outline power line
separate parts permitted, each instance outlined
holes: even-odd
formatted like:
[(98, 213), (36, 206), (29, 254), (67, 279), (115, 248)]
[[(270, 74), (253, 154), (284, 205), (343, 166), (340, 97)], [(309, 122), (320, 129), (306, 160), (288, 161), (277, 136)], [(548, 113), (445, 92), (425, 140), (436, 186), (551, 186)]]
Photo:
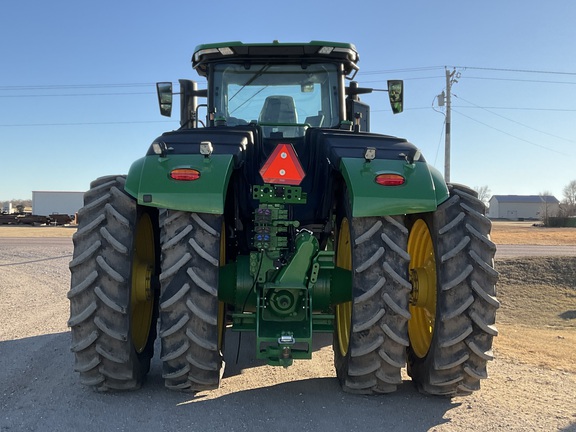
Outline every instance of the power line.
[(442, 142), (442, 138), (444, 137), (445, 130), (446, 118), (444, 118), (444, 121), (443, 121), (441, 133), (439, 138), (437, 147), (434, 161), (434, 165), (436, 165), (440, 148)]
[(129, 92), (127, 93), (85, 93), (63, 94), (42, 94), (20, 95), (0, 95), (0, 98), (18, 98), (49, 97), (73, 97), (96, 96), (115, 96), (138, 95), (146, 95), (157, 94), (153, 92)]
[[(435, 70), (442, 70), (446, 67), (462, 69), (487, 71), (504, 72), (544, 74), (559, 75), (576, 76), (576, 72), (559, 71), (549, 70), (539, 70), (515, 68), (503, 68), (470, 66), (423, 66), (421, 67), (414, 67), (365, 71), (361, 71), (359, 75), (375, 75), (395, 73), (404, 73), (423, 72)], [(96, 89), (107, 88), (138, 87), (143, 87), (156, 86), (154, 82), (146, 83), (121, 83), (77, 84), (57, 84), (0, 86), (0, 91), (23, 90), (44, 90), (67, 89), (83, 89), (92, 88)], [(498, 78), (467, 77), (465, 78), (484, 79), (493, 79), (510, 80), (512, 79)], [(414, 79), (428, 79), (437, 77), (426, 77), (424, 78), (411, 78)], [(576, 84), (573, 82), (559, 82), (557, 83)], [(533, 82), (541, 82), (538, 79)], [(531, 82), (533, 80), (525, 80)], [(550, 82), (556, 83), (554, 80)]]
[(570, 156), (565, 153), (556, 150), (539, 144), (533, 142), (519, 137), (504, 131), (500, 129), (478, 120), (464, 114), (452, 108), (452, 111), (460, 115), (491, 129), (495, 130), (501, 133), (513, 138), (544, 149), (565, 156)]
[[(527, 111), (542, 111), (565, 112), (576, 112), (576, 109), (551, 108), (543, 108), (521, 107), (504, 107), (500, 106), (490, 107), (485, 107), (477, 106), (477, 108), (483, 109), (504, 110)], [(475, 108), (468, 106), (454, 106), (460, 108)]]
[(371, 71), (365, 71), (359, 72), (363, 75), (373, 75), (382, 74), (406, 72), (417, 72), (435, 70), (440, 70), (444, 69), (444, 66), (429, 66), (425, 67), (404, 68), (396, 69), (381, 70)]
[(567, 75), (576, 76), (576, 72), (554, 71), (521, 69), (503, 68), (484, 67), (464, 66), (452, 66), (450, 67), (461, 69), (483, 70), (488, 71), (508, 72), (523, 73), (547, 74), (560, 75)]
[(503, 119), (524, 127), (534, 131), (540, 133), (565, 141), (569, 142), (576, 143), (576, 141), (565, 138), (543, 131), (522, 123), (504, 116), (494, 112), (486, 108), (481, 107), (478, 105), (454, 94), (452, 95), (457, 98), (479, 109), (481, 109)]
[[(443, 78), (445, 77), (439, 75), (439, 76), (416, 77), (408, 78), (403, 78), (403, 81), (412, 81), (419, 80), (434, 79)], [(373, 83), (385, 83), (388, 81), (386, 80), (371, 80), (367, 81), (361, 80), (360, 82), (364, 84)]]
[[(576, 81), (564, 81), (542, 80), (519, 79), (511, 78), (483, 77), (471, 76), (466, 75), (464, 79), (491, 81), (520, 82), (518, 83), (534, 83), (553, 84), (557, 84), (576, 85)], [(445, 78), (439, 75), (437, 76), (415, 77), (407, 78), (403, 78), (404, 81), (410, 81)], [(364, 84), (373, 83), (384, 83), (388, 80), (361, 80), (360, 82)]]
[[(505, 107), (501, 106), (485, 107), (479, 106), (476, 108), (485, 109), (497, 110), (520, 111), (527, 111), (560, 112), (576, 112), (576, 109), (549, 108), (518, 107)], [(420, 107), (405, 107), (403, 111), (423, 110), (427, 110), (432, 107), (426, 106)], [(475, 109), (476, 107), (467, 106), (461, 105), (451, 105), (455, 108), (468, 109)], [(371, 112), (387, 112), (390, 110), (384, 109), (372, 109)]]
[[(404, 106), (403, 111), (406, 111), (425, 110), (429, 110), (431, 108), (429, 107), (405, 107)], [(387, 113), (391, 111), (388, 109), (370, 109), (371, 113), (382, 112), (383, 112)]]
[(55, 90), (68, 89), (109, 88), (136, 87), (144, 87), (155, 86), (155, 83), (112, 83), (108, 84), (86, 84), (64, 85), (31, 85), (9, 86), (0, 86), (0, 90)]
[(75, 126), (98, 125), (112, 125), (135, 124), (139, 124), (162, 123), (174, 123), (178, 121), (174, 120), (170, 121), (166, 120), (160, 120), (156, 121), (135, 121), (113, 122), (90, 122), (68, 123), (47, 123), (25, 124), (0, 124), (0, 127), (34, 127), (57, 126)]
[(466, 69), (487, 71), (502, 72), (527, 73), (540, 74), (565, 75), (576, 76), (576, 72), (559, 71), (549, 70), (536, 70), (532, 69), (510, 68), (481, 67), (477, 66), (463, 66), (454, 65), (450, 66), (430, 66), (422, 67), (404, 68), (383, 70), (367, 71), (360, 72), (364, 75), (373, 75), (400, 72), (417, 72), (435, 70), (442, 70), (446, 68)]
[(508, 78), (486, 77), (478, 77), (470, 76), (466, 75), (466, 79), (486, 80), (493, 81), (499, 81), (518, 82), (537, 83), (560, 84), (576, 85), (576, 82), (570, 81), (561, 81), (539, 80), (518, 79)]

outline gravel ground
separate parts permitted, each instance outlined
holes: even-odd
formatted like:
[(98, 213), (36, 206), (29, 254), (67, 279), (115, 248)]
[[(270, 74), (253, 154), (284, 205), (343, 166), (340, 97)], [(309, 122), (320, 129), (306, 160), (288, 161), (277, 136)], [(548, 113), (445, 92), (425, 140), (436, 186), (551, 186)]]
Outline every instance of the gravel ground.
[[(70, 337), (66, 322), (70, 313), (66, 294), (69, 288), (68, 263), (73, 252), (70, 238), (22, 239), (8, 240), (0, 237), (0, 431), (172, 431), (181, 430), (204, 431), (257, 431), (261, 430), (344, 431), (388, 430), (433, 431), (556, 431), (576, 431), (576, 369), (572, 366), (576, 355), (575, 318), (560, 319), (552, 325), (530, 322), (530, 313), (538, 314), (538, 302), (526, 307), (521, 299), (532, 297), (534, 290), (524, 294), (516, 272), (526, 273), (530, 267), (519, 269), (517, 264), (503, 262), (501, 271), (513, 274), (505, 278), (499, 294), (503, 304), (501, 334), (495, 341), (496, 360), (489, 365), (490, 379), (483, 381), (481, 390), (468, 397), (446, 398), (424, 396), (418, 393), (407, 377), (397, 393), (373, 397), (357, 396), (341, 393), (332, 364), (332, 349), (329, 337), (318, 338), (314, 360), (296, 362), (293, 367), (286, 369), (268, 367), (253, 359), (250, 337), (243, 336), (239, 364), (235, 363), (237, 347), (237, 334), (228, 335), (226, 350), (227, 370), (220, 390), (193, 395), (169, 391), (164, 388), (158, 358), (154, 360), (148, 380), (138, 392), (100, 394), (80, 385), (73, 369), (73, 357), (69, 350)], [(576, 282), (567, 280), (559, 302), (568, 312), (574, 309)], [(546, 360), (547, 337), (557, 339), (562, 357), (556, 363)], [(560, 261), (560, 267), (574, 275), (573, 262)], [(534, 282), (531, 286), (542, 291), (541, 286)], [(556, 280), (545, 283), (561, 283)]]

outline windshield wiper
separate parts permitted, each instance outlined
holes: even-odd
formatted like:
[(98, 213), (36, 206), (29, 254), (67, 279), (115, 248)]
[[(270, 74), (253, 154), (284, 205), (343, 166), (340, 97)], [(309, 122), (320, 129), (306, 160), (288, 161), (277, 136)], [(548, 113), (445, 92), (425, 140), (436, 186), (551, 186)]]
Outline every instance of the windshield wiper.
[(269, 68), (269, 64), (266, 64), (258, 71), (240, 88), (233, 96), (229, 98), (229, 101), (231, 101), (247, 86), (251, 84), (259, 77)]
[[(264, 90), (268, 88), (268, 86), (265, 86), (259, 90), (243, 102), (237, 107), (232, 111), (230, 112), (230, 116), (231, 115), (247, 103), (249, 102), (256, 96)], [(234, 96), (239, 93), (237, 92)]]

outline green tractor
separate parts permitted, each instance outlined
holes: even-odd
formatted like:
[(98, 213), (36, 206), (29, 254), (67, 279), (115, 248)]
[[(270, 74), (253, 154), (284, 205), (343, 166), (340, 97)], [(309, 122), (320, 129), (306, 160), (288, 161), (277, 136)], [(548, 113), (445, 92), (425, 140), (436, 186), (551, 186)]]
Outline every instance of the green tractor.
[[(154, 139), (145, 156), (133, 163), (127, 175), (97, 178), (84, 196), (71, 264), (70, 320), (75, 366), (82, 383), (100, 390), (138, 388), (149, 370), (156, 337), (160, 338), (163, 376), (167, 388), (194, 391), (217, 389), (222, 377), (226, 330), (255, 333), (255, 356), (271, 365), (289, 367), (295, 359), (311, 359), (314, 333), (333, 333), (334, 368), (344, 391), (366, 394), (393, 392), (402, 381), (401, 371), (404, 366), (419, 389), (425, 393), (450, 396), (467, 394), (479, 388), (492, 354), (496, 308), (495, 285), (498, 275), (493, 266), (495, 246), (490, 239), (491, 224), (476, 193), (467, 187), (446, 183), (439, 172), (427, 163), (418, 148), (404, 139), (370, 132), (370, 109), (358, 96), (373, 91), (354, 82), (359, 57), (354, 44), (329, 42), (275, 43), (260, 44), (222, 43), (197, 46), (192, 59), (193, 68), (207, 80), (207, 89), (199, 89), (196, 82), (180, 79), (180, 128)], [(389, 81), (387, 90), (394, 114), (403, 111), (403, 81)], [(157, 83), (159, 103), (163, 116), (172, 113), (172, 83)]]

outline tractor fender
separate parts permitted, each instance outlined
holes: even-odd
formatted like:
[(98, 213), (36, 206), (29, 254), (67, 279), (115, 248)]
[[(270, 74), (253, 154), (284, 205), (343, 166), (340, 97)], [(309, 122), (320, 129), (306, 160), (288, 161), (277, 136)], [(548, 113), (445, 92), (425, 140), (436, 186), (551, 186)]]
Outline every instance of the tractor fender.
[[(200, 154), (175, 154), (164, 157), (149, 154), (133, 163), (129, 171), (124, 189), (136, 199), (140, 205), (194, 212), (216, 214), (223, 214), (227, 188), (234, 167), (233, 154), (220, 154), (207, 157)], [(172, 170), (182, 168), (195, 170), (201, 175), (195, 180), (188, 181), (182, 180), (176, 180), (171, 177)]]
[[(383, 216), (429, 212), (436, 210), (437, 206), (450, 197), (447, 186), (440, 172), (425, 162), (417, 161), (409, 164), (406, 160), (376, 159), (369, 161), (358, 158), (349, 158), (341, 157), (340, 162), (340, 171), (347, 186), (353, 217)], [(380, 174), (398, 174), (404, 178), (404, 183), (396, 186), (384, 186), (376, 183), (375, 178)]]

